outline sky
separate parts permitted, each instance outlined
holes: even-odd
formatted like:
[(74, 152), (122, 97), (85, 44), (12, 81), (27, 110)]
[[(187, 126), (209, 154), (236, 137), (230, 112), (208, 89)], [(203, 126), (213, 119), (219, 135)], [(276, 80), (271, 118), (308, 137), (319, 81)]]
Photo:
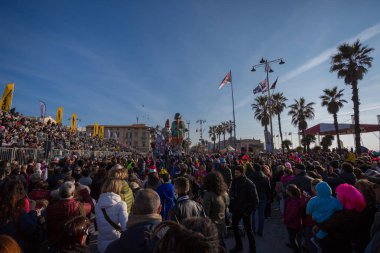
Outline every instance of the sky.
[[(229, 0), (123, 0), (102, 1), (94, 0), (36, 0), (32, 1), (2, 0), (0, 6), (0, 90), (9, 82), (15, 82), (13, 106), (24, 115), (39, 116), (39, 99), (47, 103), (47, 115), (55, 116), (58, 105), (64, 107), (64, 118), (67, 124), (72, 113), (77, 113), (80, 127), (98, 122), (102, 125), (121, 125), (138, 123), (145, 123), (151, 126), (164, 125), (166, 118), (172, 120), (176, 112), (181, 113), (184, 121), (190, 121), (190, 135), (194, 144), (199, 138), (199, 126), (195, 122), (200, 119), (206, 120), (204, 135), (208, 137), (208, 127), (232, 119), (231, 89), (228, 85), (219, 91), (218, 86), (226, 74), (231, 69), (234, 90), (237, 138), (253, 138), (263, 140), (263, 127), (254, 119), (251, 105), (255, 97), (251, 91), (266, 77), (263, 68), (253, 73), (249, 70), (264, 57), (269, 60), (283, 58), (285, 65), (273, 64), (269, 78), (271, 84), (278, 76), (277, 91), (283, 92), (288, 99), (288, 105), (303, 96), (307, 102), (315, 102), (315, 119), (308, 122), (309, 127), (319, 123), (332, 123), (333, 119), (321, 105), (322, 89), (336, 87), (344, 90), (345, 98), (348, 102), (338, 115), (339, 123), (350, 123), (353, 112), (351, 89), (333, 73), (329, 72), (331, 58), (339, 44), (360, 39), (363, 44), (373, 48), (373, 66), (359, 83), (360, 109), (360, 119), (362, 123), (377, 124), (376, 115), (380, 114), (379, 92), (380, 88), (380, 0), (318, 0), (271, 1)], [(372, 149), (379, 149), (379, 133), (362, 134), (363, 145)], [(286, 109), (282, 116), (283, 133), (293, 132), (293, 143), (297, 145), (296, 128), (292, 125)], [(345, 147), (353, 147), (353, 135), (341, 137)], [(274, 135), (278, 135), (278, 122), (273, 119)]]

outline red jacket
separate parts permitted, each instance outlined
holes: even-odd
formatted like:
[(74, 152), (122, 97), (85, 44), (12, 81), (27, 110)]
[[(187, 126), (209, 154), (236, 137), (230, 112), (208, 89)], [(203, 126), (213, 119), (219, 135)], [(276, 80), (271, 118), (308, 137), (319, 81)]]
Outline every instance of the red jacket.
[(297, 229), (301, 228), (302, 224), (302, 203), (301, 199), (295, 198), (296, 197), (286, 198), (285, 203), (284, 218), (284, 222), (286, 226), (293, 229)]
[[(49, 241), (53, 243), (57, 241), (61, 232), (61, 228), (63, 224), (69, 217), (73, 217), (79, 215), (80, 215), (79, 204), (80, 202), (74, 198), (68, 199), (62, 199), (55, 203), (49, 205), (46, 210), (46, 214), (47, 232)], [(83, 208), (86, 215), (89, 215), (93, 209), (93, 203), (91, 198), (87, 190), (83, 188), (79, 193), (83, 201)]]

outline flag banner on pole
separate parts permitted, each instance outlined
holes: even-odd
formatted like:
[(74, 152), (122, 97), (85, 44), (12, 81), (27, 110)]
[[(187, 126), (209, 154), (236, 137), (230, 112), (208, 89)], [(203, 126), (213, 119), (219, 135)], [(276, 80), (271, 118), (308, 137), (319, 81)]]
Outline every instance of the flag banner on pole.
[(99, 129), (99, 138), (102, 139), (104, 138), (104, 126), (100, 126)]
[(261, 85), (259, 85), (254, 89), (253, 90), (253, 94), (256, 94), (262, 92), (262, 90)]
[(58, 107), (57, 113), (56, 116), (56, 122), (59, 126), (60, 125), (62, 124), (63, 112), (63, 107)]
[(71, 123), (70, 130), (71, 132), (75, 132), (76, 131), (77, 121), (77, 114), (75, 113), (73, 113), (71, 119)]
[(112, 138), (111, 137), (111, 132), (109, 128), (107, 131), (108, 139)]
[(5, 88), (1, 101), (1, 110), (4, 111), (9, 111), (12, 103), (14, 88), (14, 83), (9, 83)]
[(98, 135), (99, 127), (98, 123), (96, 121), (93, 127), (93, 135), (94, 137)]
[(39, 103), (40, 112), (40, 116), (41, 118), (45, 118), (46, 112), (46, 103), (40, 100)]
[(268, 88), (268, 84), (267, 79), (265, 79), (259, 83), (260, 87), (261, 87), (262, 93), (266, 92)]
[(270, 89), (275, 89), (276, 87), (277, 82), (278, 78), (278, 76), (275, 81), (271, 86)]
[(225, 85), (233, 83), (232, 82), (232, 77), (231, 72), (230, 70), (222, 81), (219, 86), (219, 89), (223, 88)]

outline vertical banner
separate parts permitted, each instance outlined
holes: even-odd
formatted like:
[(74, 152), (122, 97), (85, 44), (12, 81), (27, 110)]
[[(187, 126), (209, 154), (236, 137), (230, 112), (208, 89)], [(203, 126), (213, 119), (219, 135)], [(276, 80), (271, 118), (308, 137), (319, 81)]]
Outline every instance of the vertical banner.
[(99, 138), (102, 139), (104, 138), (104, 126), (100, 126), (99, 131)]
[(95, 122), (93, 128), (93, 137), (98, 136), (99, 128), (99, 126), (97, 122)]
[(62, 125), (63, 111), (63, 107), (58, 107), (57, 113), (56, 116), (56, 122), (58, 125)]
[(76, 131), (77, 119), (77, 114), (75, 113), (73, 113), (71, 119), (71, 123), (70, 130), (71, 132), (75, 132)]
[(265, 141), (266, 147), (266, 151), (268, 152), (272, 152), (273, 150), (273, 148), (271, 144), (271, 135), (270, 131), (264, 131)]
[(46, 112), (46, 103), (42, 101), (39, 101), (40, 115), (41, 118), (45, 118)]
[(111, 133), (110, 129), (107, 130), (108, 138), (109, 140), (111, 137)]
[(10, 83), (9, 85), (8, 83), (4, 91), (1, 101), (1, 110), (4, 111), (9, 111), (12, 103), (14, 88), (14, 83)]

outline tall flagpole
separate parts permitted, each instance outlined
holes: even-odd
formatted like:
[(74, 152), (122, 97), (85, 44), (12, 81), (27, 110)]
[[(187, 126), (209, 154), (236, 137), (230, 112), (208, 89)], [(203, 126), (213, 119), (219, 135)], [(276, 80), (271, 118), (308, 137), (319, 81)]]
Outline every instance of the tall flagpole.
[(233, 84), (232, 83), (232, 74), (230, 69), (231, 81), (231, 86), (232, 98), (233, 114), (233, 121), (234, 137), (234, 146), (235, 152), (237, 152), (236, 147), (237, 149), (236, 142), (236, 124), (235, 117), (234, 102)]

